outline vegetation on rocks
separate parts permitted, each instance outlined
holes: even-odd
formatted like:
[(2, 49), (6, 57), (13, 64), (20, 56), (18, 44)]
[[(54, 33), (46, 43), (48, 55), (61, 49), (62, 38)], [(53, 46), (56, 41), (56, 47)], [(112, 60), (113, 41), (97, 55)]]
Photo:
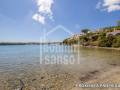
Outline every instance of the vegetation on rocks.
[[(118, 21), (117, 24), (117, 26), (113, 26), (107, 27), (97, 30), (93, 32), (89, 29), (85, 29), (81, 30), (82, 35), (77, 36), (77, 38), (74, 36), (64, 40), (63, 43), (66, 44), (71, 45), (75, 44), (79, 44), (83, 46), (91, 46), (106, 47), (113, 47), (117, 48), (120, 47), (120, 21)], [(112, 33), (116, 32), (119, 31), (119, 33), (115, 35), (109, 33), (113, 32)]]

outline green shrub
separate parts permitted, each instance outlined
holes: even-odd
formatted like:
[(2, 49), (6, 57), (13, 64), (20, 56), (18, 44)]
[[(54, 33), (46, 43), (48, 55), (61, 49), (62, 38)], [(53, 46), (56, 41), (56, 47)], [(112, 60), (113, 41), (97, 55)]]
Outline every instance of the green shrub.
[(117, 48), (120, 47), (120, 36), (116, 36), (113, 42), (113, 45), (112, 46)]
[(95, 42), (90, 42), (90, 45), (93, 46), (98, 46), (99, 41), (98, 43), (98, 41), (93, 41)]

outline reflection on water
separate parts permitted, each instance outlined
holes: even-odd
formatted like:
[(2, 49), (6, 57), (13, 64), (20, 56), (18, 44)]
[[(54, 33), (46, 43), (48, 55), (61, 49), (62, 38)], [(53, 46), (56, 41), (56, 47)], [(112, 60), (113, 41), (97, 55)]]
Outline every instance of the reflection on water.
[[(86, 72), (97, 70), (102, 70), (113, 67), (111, 65), (117, 64), (115, 65), (120, 65), (120, 51), (111, 50), (87, 48), (75, 48), (68, 46), (52, 45), (45, 45), (47, 46), (40, 45), (42, 46), (36, 45), (16, 45), (14, 46), (0, 46), (0, 90), (12, 90), (22, 87), (27, 89), (25, 90), (40, 90), (41, 87), (45, 89), (46, 88), (52, 88), (49, 90), (56, 90), (61, 90), (61, 88), (65, 88), (65, 90), (69, 90), (69, 88), (71, 88), (80, 76), (81, 75)], [(64, 55), (65, 57), (64, 59), (70, 60), (70, 56), (73, 56), (71, 60), (74, 59), (74, 63), (70, 64), (71, 63), (59, 64), (50, 64), (44, 65), (46, 64), (40, 64), (40, 61), (50, 60), (53, 61), (53, 59), (57, 60), (59, 57), (59, 60), (63, 59)], [(54, 50), (50, 48), (54, 48), (55, 50), (56, 51), (52, 51), (50, 50)], [(20, 85), (22, 81), (24, 85)], [(55, 57), (53, 56), (57, 57), (58, 58), (53, 58)], [(60, 57), (61, 55), (62, 57), (62, 58)]]

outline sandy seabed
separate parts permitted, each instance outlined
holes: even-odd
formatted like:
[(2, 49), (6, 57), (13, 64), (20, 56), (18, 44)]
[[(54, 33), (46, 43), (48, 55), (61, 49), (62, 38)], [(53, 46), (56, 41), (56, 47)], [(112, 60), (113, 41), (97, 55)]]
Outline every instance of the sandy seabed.
[(7, 71), (3, 73), (1, 71), (0, 78), (0, 90), (120, 90), (120, 88), (85, 88), (77, 87), (76, 85), (84, 82), (87, 83), (114, 83), (119, 84), (120, 82), (120, 66), (112, 65), (112, 68), (111, 68), (104, 70), (96, 70), (90, 71), (83, 73), (82, 74), (71, 71), (73, 70), (69, 71), (57, 68), (53, 68), (53, 67), (50, 68), (46, 66), (44, 69), (36, 68), (34, 71), (34, 67), (29, 69), (28, 69), (29, 67), (22, 69), (22, 68), (18, 70), (10, 71), (9, 70), (9, 74)]

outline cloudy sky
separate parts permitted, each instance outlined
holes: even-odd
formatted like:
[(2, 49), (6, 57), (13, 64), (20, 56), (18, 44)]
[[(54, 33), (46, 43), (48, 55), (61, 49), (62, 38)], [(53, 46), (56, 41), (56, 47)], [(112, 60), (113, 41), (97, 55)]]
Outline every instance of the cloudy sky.
[[(93, 30), (96, 30), (94, 29), (99, 28), (107, 26), (111, 26), (116, 25), (116, 21), (119, 20), (120, 20), (120, 0), (0, 0), (0, 42), (5, 41), (39, 41), (39, 38), (42, 37), (44, 32), (48, 32), (50, 31), (57, 26), (61, 25), (65, 27), (68, 30), (73, 33), (79, 33), (81, 29), (85, 28), (89, 28)], [(62, 39), (67, 37), (68, 35), (60, 29), (55, 33), (54, 34), (52, 33), (51, 37), (48, 38), (52, 39), (50, 38), (57, 39)]]

